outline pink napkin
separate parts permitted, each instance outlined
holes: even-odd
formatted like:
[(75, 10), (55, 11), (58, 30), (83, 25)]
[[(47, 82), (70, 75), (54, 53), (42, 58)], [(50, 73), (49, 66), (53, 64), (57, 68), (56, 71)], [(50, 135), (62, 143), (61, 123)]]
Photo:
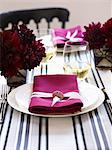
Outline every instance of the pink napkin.
[[(69, 75), (60, 74), (56, 75), (45, 75), (35, 76), (34, 79), (33, 88), (33, 92), (44, 92), (51, 93), (55, 91), (56, 90), (63, 92), (64, 94), (68, 92), (79, 92), (77, 81), (77, 77), (74, 75)], [(66, 114), (73, 113), (77, 111), (80, 111), (83, 105), (82, 101), (78, 98), (78, 99), (71, 98), (71, 99), (64, 98), (64, 102), (60, 101), (54, 104), (54, 105), (52, 108), (51, 106), (53, 98), (51, 97), (46, 97), (48, 98), (42, 97), (37, 97), (33, 96), (35, 97), (31, 97), (31, 99), (29, 107), (29, 111), (33, 113), (42, 114)]]
[(65, 42), (69, 40), (70, 41), (71, 39), (72, 44), (77, 45), (82, 45), (87, 44), (87, 42), (83, 40), (83, 34), (82, 30), (80, 26), (78, 26), (71, 28), (67, 29), (57, 28), (54, 29), (54, 41), (56, 41), (57, 45), (59, 46), (57, 47), (62, 47), (65, 43)]

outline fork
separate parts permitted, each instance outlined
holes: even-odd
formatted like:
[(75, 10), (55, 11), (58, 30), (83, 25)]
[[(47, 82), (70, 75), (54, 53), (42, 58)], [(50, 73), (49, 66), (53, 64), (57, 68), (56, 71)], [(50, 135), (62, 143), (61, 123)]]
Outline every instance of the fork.
[(6, 105), (7, 101), (7, 97), (9, 89), (9, 88), (6, 84), (2, 84), (1, 88), (1, 92), (0, 105), (0, 123), (2, 123), (4, 118), (5, 110)]

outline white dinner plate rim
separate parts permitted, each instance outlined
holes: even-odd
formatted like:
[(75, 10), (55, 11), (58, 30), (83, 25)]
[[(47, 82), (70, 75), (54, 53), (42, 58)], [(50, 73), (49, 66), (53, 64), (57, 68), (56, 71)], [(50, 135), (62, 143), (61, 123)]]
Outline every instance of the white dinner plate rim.
[[(76, 112), (72, 114), (68, 114), (56, 115), (52, 114), (54, 115), (51, 115), (37, 114), (29, 112), (28, 109), (21, 107), (17, 104), (16, 100), (15, 95), (17, 91), (17, 88), (14, 89), (9, 93), (8, 98), (7, 100), (9, 105), (16, 110), (20, 112), (22, 112), (26, 114), (30, 114), (31, 115), (36, 116), (40, 117), (38, 116), (45, 117), (67, 117), (74, 116), (86, 113), (95, 109), (101, 105), (103, 103), (104, 99), (104, 95), (102, 91), (97, 87), (89, 83), (86, 84), (89, 84), (95, 87), (99, 93), (99, 97), (97, 102), (93, 105), (90, 107), (83, 108), (80, 112)], [(24, 85), (26, 85), (25, 83)]]

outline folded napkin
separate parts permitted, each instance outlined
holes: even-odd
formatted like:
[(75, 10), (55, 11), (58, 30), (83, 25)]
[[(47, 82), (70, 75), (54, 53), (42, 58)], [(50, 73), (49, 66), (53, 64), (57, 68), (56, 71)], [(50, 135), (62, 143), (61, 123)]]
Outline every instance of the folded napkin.
[[(77, 77), (74, 75), (69, 75), (59, 74), (57, 75), (45, 75), (35, 76), (34, 78), (33, 89), (31, 99), (29, 106), (29, 111), (33, 113), (42, 114), (66, 114), (73, 113), (77, 111), (80, 111), (83, 104), (81, 100), (79, 93), (78, 95), (79, 90), (78, 88)], [(53, 96), (52, 98), (52, 93), (57, 90), (60, 91), (65, 95), (67, 95), (62, 99), (64, 100), (59, 101), (52, 106)], [(40, 94), (41, 96), (37, 95)], [(71, 94), (71, 96), (68, 95)], [(73, 96), (76, 95), (76, 97)]]
[(84, 38), (82, 30), (80, 26), (77, 26), (72, 28), (67, 29), (57, 28), (54, 29), (54, 35), (53, 33), (54, 39), (55, 43), (56, 42), (58, 47), (63, 47), (66, 41), (68, 41), (75, 45), (84, 45), (88, 43), (85, 41), (84, 42), (83, 36)]

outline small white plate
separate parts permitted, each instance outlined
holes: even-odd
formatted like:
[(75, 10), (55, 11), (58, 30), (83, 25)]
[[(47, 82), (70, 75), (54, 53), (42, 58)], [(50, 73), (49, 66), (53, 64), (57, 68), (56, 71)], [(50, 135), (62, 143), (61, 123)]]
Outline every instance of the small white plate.
[(100, 89), (93, 85), (85, 82), (81, 82), (80, 81), (79, 86), (80, 93), (83, 98), (83, 102), (84, 106), (82, 107), (81, 112), (75, 112), (74, 114), (52, 115), (46, 115), (30, 113), (28, 110), (30, 99), (30, 98), (32, 91), (32, 84), (25, 84), (21, 86), (18, 87), (10, 92), (8, 96), (8, 101), (9, 105), (13, 107), (15, 109), (21, 112), (23, 112), (27, 114), (35, 115), (36, 116), (53, 117), (65, 117), (77, 115), (85, 113), (90, 111), (96, 108), (102, 104), (104, 100), (104, 95), (102, 91)]

